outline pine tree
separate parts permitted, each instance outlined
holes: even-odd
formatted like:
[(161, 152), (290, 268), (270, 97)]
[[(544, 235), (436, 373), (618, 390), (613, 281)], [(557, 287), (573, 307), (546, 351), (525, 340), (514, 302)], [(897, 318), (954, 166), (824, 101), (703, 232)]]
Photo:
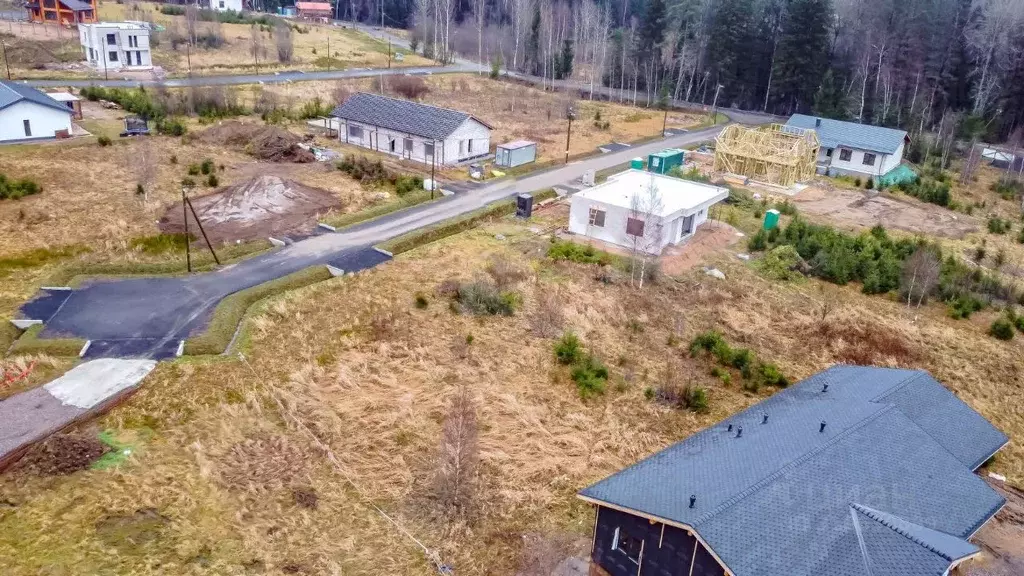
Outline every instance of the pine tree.
[(833, 71), (828, 69), (814, 97), (813, 113), (818, 116), (841, 120), (849, 120), (848, 104), (846, 96), (840, 84), (836, 82)]
[(572, 74), (574, 61), (574, 56), (573, 43), (571, 38), (567, 37), (563, 42), (561, 53), (556, 62), (555, 79), (563, 79), (570, 78)]
[(749, 59), (746, 53), (751, 43), (753, 4), (752, 0), (719, 0), (710, 28), (707, 52), (712, 57), (709, 62), (710, 82), (705, 94), (709, 104), (718, 83), (722, 85), (720, 104), (732, 102), (754, 87), (748, 86)]
[(804, 111), (809, 108), (826, 70), (829, 42), (829, 24), (832, 20), (832, 9), (830, 0), (790, 0), (784, 20), (774, 67), (774, 76), (779, 101), (786, 106), (787, 112)]
[(528, 35), (525, 50), (524, 59), (527, 72), (533, 75), (539, 75), (541, 71), (540, 44), (541, 20), (540, 2), (535, 4), (535, 11)]
[(664, 0), (649, 0), (641, 22), (638, 34), (640, 40), (638, 48), (638, 53), (641, 58), (651, 58), (656, 57), (657, 51), (664, 40), (666, 25), (666, 6)]

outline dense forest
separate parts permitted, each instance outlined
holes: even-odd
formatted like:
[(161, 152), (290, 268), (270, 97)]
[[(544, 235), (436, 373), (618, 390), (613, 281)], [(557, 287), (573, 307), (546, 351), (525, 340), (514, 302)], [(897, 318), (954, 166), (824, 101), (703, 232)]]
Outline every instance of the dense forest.
[(730, 106), (786, 114), (800, 112), (904, 128), (911, 131), (952, 129), (992, 139), (1005, 139), (1024, 125), (1024, 0), (338, 0), (337, 17), (412, 29), (423, 52), (443, 61), (456, 53), (493, 62), (498, 59), (503, 67), (552, 79), (570, 78), (583, 83), (626, 89), (638, 103), (650, 104), (665, 96), (700, 103)]

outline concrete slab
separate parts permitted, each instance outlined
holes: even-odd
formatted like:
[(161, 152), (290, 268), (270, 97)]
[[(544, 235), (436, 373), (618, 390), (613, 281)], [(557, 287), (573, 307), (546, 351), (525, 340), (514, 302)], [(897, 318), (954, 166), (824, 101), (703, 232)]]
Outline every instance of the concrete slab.
[(175, 339), (157, 338), (129, 338), (127, 339), (111, 339), (91, 340), (89, 348), (82, 357), (86, 359), (109, 358), (135, 358), (159, 360), (172, 358), (176, 356), (176, 352), (180, 341)]
[(86, 362), (75, 367), (59, 378), (43, 386), (46, 391), (63, 404), (84, 410), (89, 410), (135, 386), (156, 367), (156, 360), (102, 358)]
[(619, 151), (631, 149), (631, 145), (617, 142), (610, 143), (598, 146), (598, 150), (603, 153), (617, 152)]

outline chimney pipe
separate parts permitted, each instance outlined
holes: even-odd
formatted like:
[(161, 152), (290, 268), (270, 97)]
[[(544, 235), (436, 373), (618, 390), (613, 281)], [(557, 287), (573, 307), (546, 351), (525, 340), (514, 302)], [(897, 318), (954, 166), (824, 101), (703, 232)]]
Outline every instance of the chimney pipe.
[(691, 495), (689, 501), (689, 508), (694, 508), (696, 500), (696, 496), (695, 495)]
[(816, 118), (816, 127), (820, 127), (821, 125), (821, 118)]
[(743, 429), (740, 425), (737, 429), (736, 439), (742, 436)]
[(823, 419), (820, 424), (819, 433), (825, 432), (824, 431), (826, 427), (826, 423)]
[(766, 424), (768, 420), (768, 414), (766, 413), (763, 414), (762, 424)]

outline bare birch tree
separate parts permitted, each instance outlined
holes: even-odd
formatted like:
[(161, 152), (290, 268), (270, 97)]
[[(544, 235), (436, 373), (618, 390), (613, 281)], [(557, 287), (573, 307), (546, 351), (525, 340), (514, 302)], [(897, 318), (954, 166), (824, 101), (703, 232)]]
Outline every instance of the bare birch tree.
[(455, 392), (452, 398), (442, 426), (442, 435), (436, 473), (436, 494), (446, 516), (451, 519), (459, 518), (465, 515), (472, 503), (475, 482), (478, 464), (478, 423), (475, 403), (468, 388), (462, 387)]
[(941, 262), (938, 256), (932, 248), (927, 246), (921, 246), (906, 260), (902, 268), (901, 279), (902, 289), (906, 296), (908, 307), (915, 305), (919, 307), (926, 302), (928, 296), (939, 282), (941, 267)]
[(626, 227), (626, 231), (630, 244), (630, 261), (631, 285), (642, 289), (652, 261), (657, 259), (661, 247), (663, 228), (660, 217), (664, 205), (652, 173), (647, 187), (631, 197)]

